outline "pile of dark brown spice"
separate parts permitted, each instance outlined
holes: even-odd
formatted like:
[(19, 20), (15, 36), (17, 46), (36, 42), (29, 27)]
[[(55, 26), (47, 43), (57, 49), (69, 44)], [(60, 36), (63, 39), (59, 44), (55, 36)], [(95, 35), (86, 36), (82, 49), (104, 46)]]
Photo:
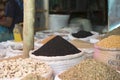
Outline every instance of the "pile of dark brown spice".
[(49, 41), (40, 48), (31, 54), (33, 54), (37, 56), (63, 56), (67, 55), (74, 54), (81, 52), (80, 50), (76, 48), (76, 47), (66, 40), (64, 39), (60, 36), (55, 36), (54, 38)]
[(88, 31), (81, 30), (76, 33), (72, 33), (72, 37), (73, 36), (77, 38), (84, 38), (94, 35), (92, 33)]

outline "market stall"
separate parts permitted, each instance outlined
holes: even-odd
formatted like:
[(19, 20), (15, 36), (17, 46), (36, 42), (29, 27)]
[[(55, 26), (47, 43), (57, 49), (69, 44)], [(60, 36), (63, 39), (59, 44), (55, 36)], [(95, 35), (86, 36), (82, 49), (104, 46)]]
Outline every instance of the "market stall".
[[(63, 28), (56, 31), (47, 30), (39, 31), (34, 35), (34, 25), (35, 5), (35, 0), (24, 0), (24, 13), (23, 34), (23, 41), (19, 42), (11, 41), (1, 42), (0, 45), (1, 52), (0, 53), (0, 79), (5, 80), (34, 80), (87, 80), (120, 80), (120, 75), (119, 71), (120, 67), (119, 68), (120, 52), (120, 32), (119, 34), (120, 28), (118, 28), (104, 34), (101, 34), (97, 32), (91, 31), (77, 30), (79, 31), (71, 33), (71, 29), (69, 28)], [(10, 52), (11, 52), (13, 56), (11, 56)]]

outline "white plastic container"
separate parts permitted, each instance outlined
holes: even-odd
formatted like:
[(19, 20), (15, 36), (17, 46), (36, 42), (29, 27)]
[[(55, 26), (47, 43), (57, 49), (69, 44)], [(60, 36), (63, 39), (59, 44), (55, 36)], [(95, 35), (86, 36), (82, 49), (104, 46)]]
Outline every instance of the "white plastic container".
[(50, 30), (55, 31), (56, 31), (64, 27), (67, 27), (68, 26), (68, 22), (70, 15), (64, 15), (60, 14), (62, 15), (56, 14), (51, 14), (49, 17), (49, 26)]

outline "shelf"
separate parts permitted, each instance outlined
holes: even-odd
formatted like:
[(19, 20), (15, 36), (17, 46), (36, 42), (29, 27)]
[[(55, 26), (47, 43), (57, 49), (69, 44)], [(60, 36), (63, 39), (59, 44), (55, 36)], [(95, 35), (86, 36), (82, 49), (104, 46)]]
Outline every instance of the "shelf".
[[(106, 9), (107, 11), (106, 7), (107, 9), (106, 5), (107, 7), (107, 3), (106, 1), (108, 0), (98, 0), (94, 2), (88, 1), (90, 0), (83, 1), (81, 2), (83, 3), (78, 3), (82, 1), (79, 0), (55, 0), (57, 2), (54, 2), (54, 0), (36, 0), (37, 2), (36, 12), (37, 16), (36, 14), (37, 18), (36, 16), (36, 25), (34, 26), (38, 26), (42, 27), (40, 26), (48, 27), (49, 25), (49, 15), (54, 14), (62, 14), (62, 15), (66, 14), (64, 15), (68, 14), (70, 15), (70, 19), (68, 20), (72, 20), (71, 19), (79, 17), (80, 18), (85, 18), (90, 19), (93, 23), (94, 24), (98, 24), (98, 22), (101, 24), (105, 23), (106, 25), (107, 20), (106, 15), (107, 17), (107, 13)], [(53, 10), (54, 9), (53, 6), (57, 3), (59, 4), (61, 8), (60, 7), (59, 11)], [(95, 9), (94, 5), (91, 4), (101, 4), (100, 3), (104, 5), (102, 8), (100, 5), (98, 5)], [(44, 21), (45, 23), (45, 25), (41, 25), (41, 21), (43, 23)], [(90, 4), (86, 3), (89, 2)], [(42, 19), (41, 17), (42, 15)], [(42, 21), (43, 18), (43, 22)], [(91, 6), (93, 7), (90, 7)]]
[(43, 12), (47, 12), (48, 10), (37, 9), (36, 12), (38, 12), (42, 13)]
[[(72, 10), (64, 10), (58, 11), (54, 10), (50, 10), (50, 13), (86, 13), (90, 11), (84, 11)], [(103, 10), (95, 10), (91, 12), (97, 13), (98, 12), (103, 12)]]
[(34, 31), (36, 32), (48, 29), (45, 27), (35, 27)]

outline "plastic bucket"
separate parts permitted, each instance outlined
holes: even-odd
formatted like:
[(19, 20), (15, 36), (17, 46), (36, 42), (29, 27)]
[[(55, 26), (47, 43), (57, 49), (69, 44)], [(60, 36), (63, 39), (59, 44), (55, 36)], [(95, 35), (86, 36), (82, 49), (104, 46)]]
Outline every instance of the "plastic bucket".
[(49, 24), (50, 30), (55, 31), (56, 31), (64, 27), (67, 27), (68, 25), (68, 21), (70, 16), (68, 15), (63, 15), (53, 14), (49, 16)]

